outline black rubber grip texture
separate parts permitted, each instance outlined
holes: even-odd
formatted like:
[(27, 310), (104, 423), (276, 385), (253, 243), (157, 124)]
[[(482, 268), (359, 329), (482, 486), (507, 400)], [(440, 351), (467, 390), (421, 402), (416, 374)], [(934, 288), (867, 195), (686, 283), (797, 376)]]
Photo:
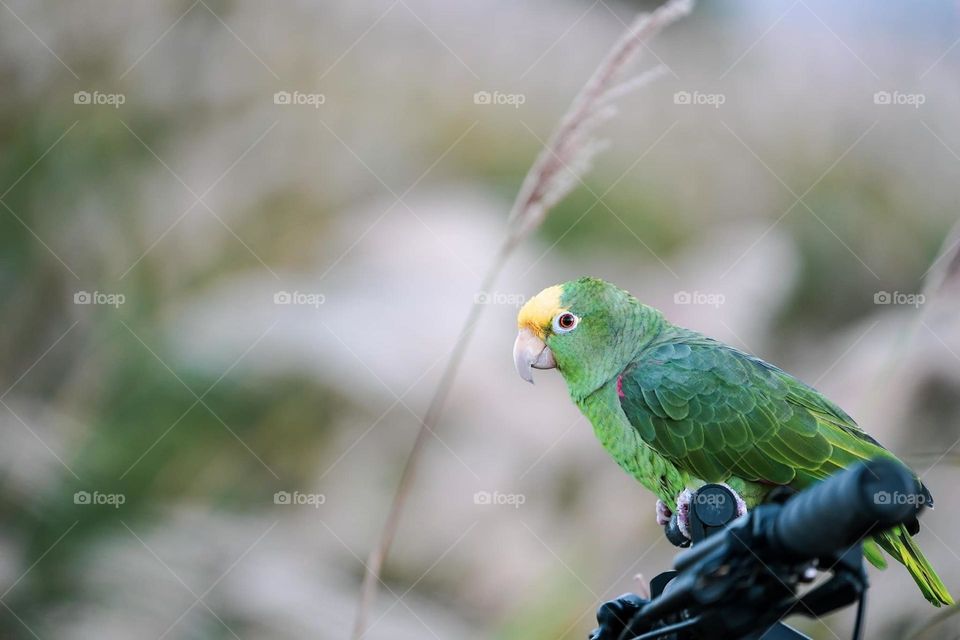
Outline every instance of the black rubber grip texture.
[(798, 559), (811, 559), (827, 555), (852, 545), (869, 533), (906, 522), (914, 516), (917, 506), (917, 483), (906, 468), (893, 460), (879, 458), (852, 467), (829, 478), (788, 500), (774, 521), (769, 533), (771, 544)]

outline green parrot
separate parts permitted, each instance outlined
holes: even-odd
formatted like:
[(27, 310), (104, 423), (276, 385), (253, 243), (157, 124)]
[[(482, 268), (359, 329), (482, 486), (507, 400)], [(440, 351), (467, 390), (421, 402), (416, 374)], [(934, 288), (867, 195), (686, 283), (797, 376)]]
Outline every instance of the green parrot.
[[(672, 514), (667, 505), (677, 505), (679, 519), (689, 510), (689, 490), (705, 483), (725, 483), (739, 495), (741, 511), (761, 503), (774, 487), (784, 485), (799, 491), (856, 462), (882, 456), (897, 459), (857, 425), (851, 417), (816, 390), (761, 359), (694, 332), (671, 324), (663, 315), (612, 284), (590, 277), (547, 288), (525, 303), (519, 313), (514, 358), (519, 375), (532, 383), (532, 369), (559, 369), (574, 402), (591, 423), (601, 444), (620, 466), (657, 497), (658, 523)], [(868, 561), (883, 569), (886, 564), (881, 548), (906, 567), (927, 600), (936, 606), (954, 603), (951, 595), (903, 525), (876, 535), (863, 546)], [(920, 483), (922, 499), (932, 507), (930, 492)]]

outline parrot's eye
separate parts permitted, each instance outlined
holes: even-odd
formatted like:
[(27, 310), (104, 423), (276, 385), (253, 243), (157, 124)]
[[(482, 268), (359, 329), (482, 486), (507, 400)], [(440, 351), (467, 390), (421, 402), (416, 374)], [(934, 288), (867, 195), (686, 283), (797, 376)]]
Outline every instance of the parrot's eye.
[(577, 326), (579, 319), (577, 316), (569, 312), (563, 312), (555, 317), (552, 323), (554, 332), (557, 333), (567, 333), (573, 330)]

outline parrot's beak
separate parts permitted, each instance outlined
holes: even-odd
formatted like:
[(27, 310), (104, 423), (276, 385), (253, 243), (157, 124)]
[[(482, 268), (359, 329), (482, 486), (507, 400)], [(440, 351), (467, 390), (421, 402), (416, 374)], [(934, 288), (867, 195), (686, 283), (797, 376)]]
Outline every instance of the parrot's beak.
[(532, 369), (548, 369), (555, 368), (556, 364), (553, 354), (542, 339), (538, 337), (528, 328), (522, 328), (519, 332), (514, 345), (513, 355), (516, 369), (521, 378), (533, 384)]

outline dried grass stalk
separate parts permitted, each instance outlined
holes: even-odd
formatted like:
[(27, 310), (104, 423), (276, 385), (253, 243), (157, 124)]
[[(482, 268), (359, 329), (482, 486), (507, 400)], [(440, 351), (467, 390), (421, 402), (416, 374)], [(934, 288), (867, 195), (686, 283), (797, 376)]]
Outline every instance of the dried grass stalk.
[(923, 276), (924, 282), (923, 292), (926, 298), (930, 299), (939, 294), (946, 288), (955, 288), (960, 280), (960, 220), (953, 225), (948, 233), (937, 256)]
[[(660, 67), (630, 79), (622, 80), (626, 67), (635, 60), (644, 43), (663, 29), (689, 13), (693, 7), (693, 0), (670, 0), (650, 14), (640, 16), (615, 45), (579, 93), (526, 176), (511, 210), (506, 237), (484, 277), (479, 290), (491, 291), (498, 276), (514, 248), (540, 226), (550, 210), (568, 194), (590, 168), (594, 157), (606, 144), (594, 136), (598, 126), (616, 113), (614, 101), (628, 92), (648, 83), (664, 70)], [(450, 356), (430, 403), (405, 464), (378, 543), (369, 555), (352, 639), (359, 640), (366, 632), (368, 615), (376, 594), (382, 567), (392, 545), (427, 437), (434, 429), (448, 396), (453, 381), (482, 310), (483, 305), (473, 305), (456, 343), (458, 347)]]

